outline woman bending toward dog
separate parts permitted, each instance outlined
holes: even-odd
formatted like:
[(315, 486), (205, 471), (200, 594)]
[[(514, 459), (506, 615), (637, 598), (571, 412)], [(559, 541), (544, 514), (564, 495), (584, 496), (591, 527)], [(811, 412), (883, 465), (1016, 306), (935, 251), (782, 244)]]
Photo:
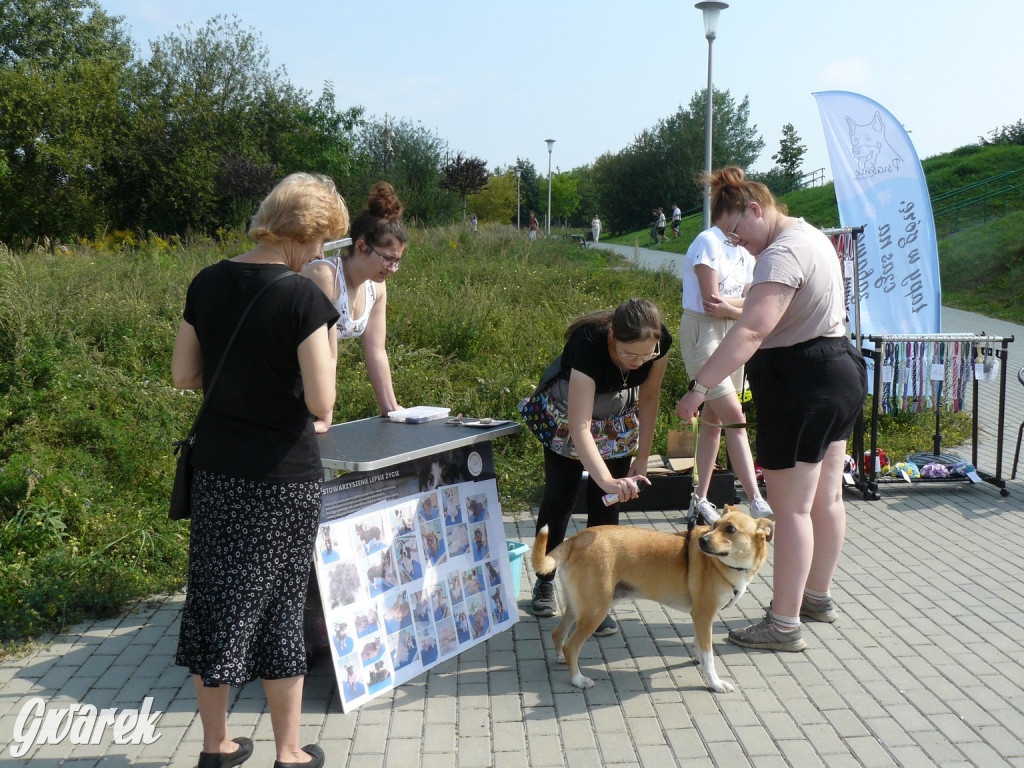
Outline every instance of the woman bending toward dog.
[[(535, 529), (549, 526), (548, 552), (564, 540), (584, 468), (589, 474), (586, 488), (587, 526), (618, 524), (618, 503), (605, 504), (603, 498), (608, 493), (623, 501), (637, 497), (639, 482), (648, 483), (646, 475), (658, 409), (660, 391), (672, 339), (656, 307), (647, 300), (632, 298), (612, 310), (599, 311), (576, 319), (565, 332), (566, 341), (553, 379), (546, 392), (554, 410), (565, 414), (553, 436), (544, 443), (545, 487)], [(553, 616), (556, 609), (552, 574), (537, 578), (531, 608), (535, 616)], [(617, 624), (609, 615), (594, 633), (600, 636), (616, 633)]]
[(707, 178), (712, 190), (712, 221), (726, 233), (727, 243), (744, 246), (757, 260), (741, 316), (694, 378), (694, 388), (680, 400), (676, 412), (684, 419), (695, 417), (709, 390), (744, 363), (758, 417), (756, 446), (776, 520), (772, 602), (762, 622), (729, 633), (730, 641), (740, 646), (781, 651), (802, 651), (806, 646), (801, 630), (801, 617), (833, 623), (837, 617), (830, 591), (845, 536), (845, 509), (842, 497), (842, 473), (846, 442), (860, 416), (866, 393), (865, 362), (846, 337), (842, 274), (833, 248), (825, 236), (805, 221), (786, 215), (765, 185), (747, 180), (740, 168), (726, 167)]

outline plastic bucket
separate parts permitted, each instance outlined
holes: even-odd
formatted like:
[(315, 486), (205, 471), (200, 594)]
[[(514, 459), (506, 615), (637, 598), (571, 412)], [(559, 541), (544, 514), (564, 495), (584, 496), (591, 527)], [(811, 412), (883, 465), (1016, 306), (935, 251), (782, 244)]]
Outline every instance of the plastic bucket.
[(507, 545), (509, 556), (509, 561), (512, 579), (511, 583), (514, 599), (518, 599), (521, 583), (521, 579), (524, 555), (529, 549), (528, 545), (515, 541), (507, 541)]

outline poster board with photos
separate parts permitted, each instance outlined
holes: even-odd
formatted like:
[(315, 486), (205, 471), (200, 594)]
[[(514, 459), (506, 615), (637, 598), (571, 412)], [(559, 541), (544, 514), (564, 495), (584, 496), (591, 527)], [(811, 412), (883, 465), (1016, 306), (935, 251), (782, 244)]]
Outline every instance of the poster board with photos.
[(511, 590), (511, 572), (489, 441), (375, 471), (347, 474), (325, 484), (321, 521), (316, 541), (315, 564), (329, 640), (343, 711), (348, 712), (518, 622), (517, 597)]

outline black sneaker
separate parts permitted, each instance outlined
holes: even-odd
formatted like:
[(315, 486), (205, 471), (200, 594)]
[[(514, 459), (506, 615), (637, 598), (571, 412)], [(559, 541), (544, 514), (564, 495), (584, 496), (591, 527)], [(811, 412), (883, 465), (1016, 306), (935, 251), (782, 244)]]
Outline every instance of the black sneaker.
[(534, 586), (531, 607), (531, 611), (535, 616), (542, 617), (549, 617), (555, 615), (557, 609), (557, 605), (553, 581), (538, 579)]
[(596, 636), (600, 637), (612, 635), (619, 631), (616, 621), (608, 614), (593, 634)]

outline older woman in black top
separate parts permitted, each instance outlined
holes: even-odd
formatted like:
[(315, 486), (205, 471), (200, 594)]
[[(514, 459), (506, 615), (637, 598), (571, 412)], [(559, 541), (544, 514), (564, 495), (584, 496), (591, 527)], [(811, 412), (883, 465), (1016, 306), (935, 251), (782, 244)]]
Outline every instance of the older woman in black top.
[[(330, 425), (335, 397), (335, 373), (328, 331), (338, 320), (338, 311), (315, 284), (296, 275), (271, 285), (242, 324), (198, 427), (192, 458), (194, 470), (188, 584), (176, 660), (193, 674), (204, 735), (199, 768), (238, 766), (252, 755), (252, 741), (228, 736), (227, 705), (230, 688), (262, 677), (270, 709), (276, 745), (276, 768), (323, 765), (325, 755), (317, 745), (299, 746), (299, 722), (306, 661), (302, 630), (302, 609), (321, 504), (321, 467), (315, 435)], [(259, 290), (281, 273), (296, 272), (323, 253), (324, 241), (344, 236), (349, 224), (346, 206), (329, 178), (309, 174), (290, 174), (272, 190), (252, 219), (250, 233), (258, 243), (247, 252), (203, 269), (191, 282), (171, 361), (174, 386), (190, 390), (206, 388), (244, 309)]]

